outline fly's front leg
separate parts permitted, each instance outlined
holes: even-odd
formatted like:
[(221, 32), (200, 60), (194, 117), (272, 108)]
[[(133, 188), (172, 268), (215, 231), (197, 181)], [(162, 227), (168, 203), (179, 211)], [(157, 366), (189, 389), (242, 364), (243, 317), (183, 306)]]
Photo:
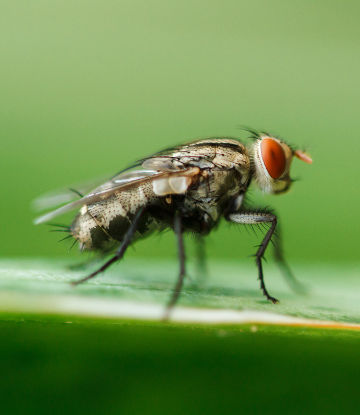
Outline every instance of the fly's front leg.
[(270, 227), (267, 232), (255, 255), (257, 266), (258, 266), (259, 274), (260, 285), (264, 295), (267, 299), (271, 301), (275, 304), (278, 303), (278, 300), (271, 296), (269, 294), (265, 286), (263, 274), (262, 264), (262, 260), (264, 256), (265, 251), (273, 235), (277, 224), (277, 218), (274, 214), (257, 212), (242, 212), (240, 213), (232, 213), (227, 215), (227, 220), (237, 223), (244, 224), (254, 225), (262, 223), (269, 223)]
[(144, 207), (138, 211), (125, 235), (125, 236), (120, 246), (113, 257), (108, 261), (101, 267), (96, 271), (86, 277), (72, 283), (72, 285), (77, 285), (86, 281), (94, 277), (100, 273), (104, 271), (111, 265), (122, 258), (134, 235), (138, 226), (143, 213), (145, 209)]
[(164, 320), (168, 319), (171, 311), (180, 296), (181, 290), (186, 272), (185, 269), (185, 253), (184, 248), (183, 235), (182, 222), (180, 214), (176, 214), (174, 221), (174, 231), (177, 239), (178, 249), (178, 253), (180, 265), (178, 280), (175, 286), (173, 294), (169, 303), (166, 309)]

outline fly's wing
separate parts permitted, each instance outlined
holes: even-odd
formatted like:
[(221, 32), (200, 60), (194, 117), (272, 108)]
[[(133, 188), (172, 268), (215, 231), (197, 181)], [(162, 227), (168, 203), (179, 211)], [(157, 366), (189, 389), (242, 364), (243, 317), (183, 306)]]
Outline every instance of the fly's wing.
[(133, 188), (149, 181), (153, 181), (153, 189), (156, 195), (162, 196), (172, 194), (180, 194), (185, 193), (192, 180), (195, 175), (199, 174), (200, 169), (196, 168), (191, 168), (186, 170), (166, 171), (164, 172), (152, 170), (125, 171), (112, 178), (111, 180), (98, 187), (83, 197), (42, 216), (36, 219), (33, 223), (38, 224), (46, 222), (60, 215), (64, 214), (81, 207), (86, 204), (92, 204), (112, 195), (116, 192)]
[[(154, 193), (160, 196), (172, 194), (184, 194), (191, 182), (193, 176), (199, 173), (200, 169), (213, 167), (212, 159), (215, 157), (215, 149), (219, 144), (238, 148), (239, 143), (231, 138), (223, 137), (221, 138), (211, 138), (203, 140), (198, 140), (185, 144), (169, 148), (154, 154), (147, 158), (140, 160), (127, 169), (120, 172), (110, 180), (101, 185), (83, 197), (68, 204), (35, 220), (35, 224), (42, 223), (52, 219), (57, 216), (68, 212), (74, 209), (79, 208), (86, 204), (91, 204), (96, 202), (105, 197), (109, 196), (119, 190), (131, 188), (149, 180), (154, 180)], [(74, 195), (69, 192), (60, 195), (56, 195), (52, 198), (40, 198), (42, 208), (49, 208), (74, 199)], [(142, 170), (131, 171), (131, 169), (141, 166)]]
[[(65, 203), (69, 203), (73, 201), (77, 201), (79, 196), (87, 195), (91, 190), (91, 193), (101, 189), (111, 188), (120, 184), (142, 178), (161, 171), (178, 171), (180, 170), (169, 161), (164, 159), (154, 159), (150, 156), (149, 158), (141, 160), (132, 165), (126, 169), (121, 171), (109, 180), (105, 177), (76, 185), (69, 188), (52, 191), (35, 199), (32, 203), (33, 210), (39, 212), (59, 206)], [(133, 170), (137, 167), (143, 167), (143, 170)], [(170, 149), (163, 152), (170, 154)], [(174, 150), (178, 147), (175, 147), (171, 150)]]
[(49, 209), (77, 200), (90, 192), (92, 193), (98, 189), (108, 186), (119, 184), (128, 180), (140, 178), (144, 177), (150, 173), (145, 170), (134, 171), (130, 172), (129, 170), (139, 166), (139, 164), (130, 167), (120, 172), (109, 180), (109, 175), (98, 179), (71, 186), (71, 188), (59, 189), (50, 192), (35, 199), (32, 203), (33, 210), (39, 212)]
[(39, 212), (53, 208), (70, 202), (81, 197), (86, 194), (93, 189), (101, 185), (109, 176), (100, 179), (94, 180), (87, 182), (71, 186), (71, 188), (64, 188), (55, 190), (45, 194), (33, 200), (32, 205), (32, 209), (37, 212)]
[[(95, 202), (98, 200), (108, 192), (114, 191), (120, 189), (122, 185), (132, 183), (135, 185), (138, 180), (145, 178), (156, 172), (152, 171), (140, 170), (142, 171), (137, 171), (120, 173), (111, 179), (101, 184), (102, 181), (93, 182), (77, 187), (76, 191), (71, 190), (54, 192), (41, 197), (35, 200), (33, 204), (36, 210), (43, 210), (60, 205), (64, 203), (71, 202), (63, 206), (56, 210), (46, 214), (36, 219), (34, 223), (37, 224), (46, 222), (56, 217), (81, 207), (85, 204), (90, 204)], [(81, 194), (83, 193), (87, 193), (83, 196)], [(74, 200), (74, 199), (79, 196), (81, 197)]]

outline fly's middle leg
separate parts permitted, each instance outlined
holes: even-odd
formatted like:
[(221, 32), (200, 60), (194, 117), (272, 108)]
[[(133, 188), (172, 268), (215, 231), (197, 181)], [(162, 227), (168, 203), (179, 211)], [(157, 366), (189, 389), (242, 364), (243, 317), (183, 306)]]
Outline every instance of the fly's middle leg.
[(109, 260), (101, 267), (96, 271), (86, 277), (72, 283), (72, 285), (77, 285), (86, 281), (94, 277), (100, 273), (104, 271), (111, 265), (115, 262), (119, 260), (124, 256), (125, 252), (131, 241), (136, 231), (145, 208), (143, 208), (138, 211), (126, 233), (124, 238), (120, 246), (113, 257)]
[(258, 268), (259, 274), (260, 286), (263, 293), (266, 298), (271, 301), (275, 304), (279, 301), (273, 297), (269, 295), (265, 285), (262, 266), (262, 260), (264, 256), (265, 251), (273, 235), (277, 224), (277, 217), (273, 214), (269, 213), (253, 212), (242, 212), (240, 213), (232, 213), (227, 215), (227, 220), (237, 223), (243, 224), (254, 225), (264, 223), (269, 223), (270, 226), (255, 255), (256, 263)]
[(209, 274), (207, 264), (206, 247), (205, 243), (205, 239), (202, 235), (196, 234), (195, 237), (195, 242), (196, 264), (196, 285), (202, 286), (207, 279)]
[(167, 306), (166, 311), (164, 316), (164, 320), (167, 320), (169, 317), (172, 309), (176, 303), (180, 295), (186, 273), (185, 266), (185, 254), (183, 237), (182, 220), (180, 214), (176, 214), (174, 221), (174, 231), (177, 239), (178, 249), (178, 255), (180, 264), (180, 268), (177, 282), (174, 289), (172, 296)]

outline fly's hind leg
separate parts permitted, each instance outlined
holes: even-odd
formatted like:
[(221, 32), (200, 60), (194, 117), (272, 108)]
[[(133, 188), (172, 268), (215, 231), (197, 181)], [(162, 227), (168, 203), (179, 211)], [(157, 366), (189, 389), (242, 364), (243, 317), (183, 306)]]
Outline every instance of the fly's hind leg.
[(271, 296), (269, 294), (265, 286), (262, 265), (262, 260), (264, 256), (265, 251), (273, 235), (277, 224), (277, 217), (273, 214), (269, 213), (255, 212), (242, 212), (240, 213), (231, 213), (227, 215), (227, 220), (237, 223), (244, 224), (254, 225), (264, 223), (270, 224), (270, 228), (268, 230), (255, 255), (256, 263), (258, 268), (259, 274), (260, 286), (264, 296), (275, 304), (278, 303), (278, 300)]
[(292, 271), (285, 259), (283, 254), (282, 243), (281, 227), (278, 222), (276, 233), (276, 237), (273, 242), (274, 248), (274, 256), (275, 260), (289, 286), (298, 294), (306, 294), (307, 291), (306, 287), (297, 280), (292, 272)]
[(185, 252), (184, 248), (183, 235), (182, 222), (180, 214), (176, 214), (174, 221), (174, 231), (177, 239), (179, 260), (180, 264), (180, 268), (177, 282), (174, 289), (172, 296), (167, 306), (164, 317), (164, 320), (167, 320), (169, 317), (172, 309), (176, 303), (180, 295), (186, 273), (185, 266)]
[(120, 246), (113, 257), (109, 260), (101, 267), (96, 271), (86, 277), (79, 280), (71, 283), (74, 286), (84, 282), (94, 277), (100, 273), (104, 271), (111, 265), (115, 262), (119, 260), (124, 256), (125, 252), (131, 241), (136, 231), (145, 208), (143, 208), (138, 211), (126, 233), (124, 238)]

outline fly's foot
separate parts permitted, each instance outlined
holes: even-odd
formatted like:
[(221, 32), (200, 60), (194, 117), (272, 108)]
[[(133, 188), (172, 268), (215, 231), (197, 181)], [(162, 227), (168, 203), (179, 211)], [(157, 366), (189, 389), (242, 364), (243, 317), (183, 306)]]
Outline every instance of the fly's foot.
[(267, 300), (271, 301), (273, 304), (278, 304), (279, 302), (280, 301), (275, 298), (268, 295), (266, 296)]

